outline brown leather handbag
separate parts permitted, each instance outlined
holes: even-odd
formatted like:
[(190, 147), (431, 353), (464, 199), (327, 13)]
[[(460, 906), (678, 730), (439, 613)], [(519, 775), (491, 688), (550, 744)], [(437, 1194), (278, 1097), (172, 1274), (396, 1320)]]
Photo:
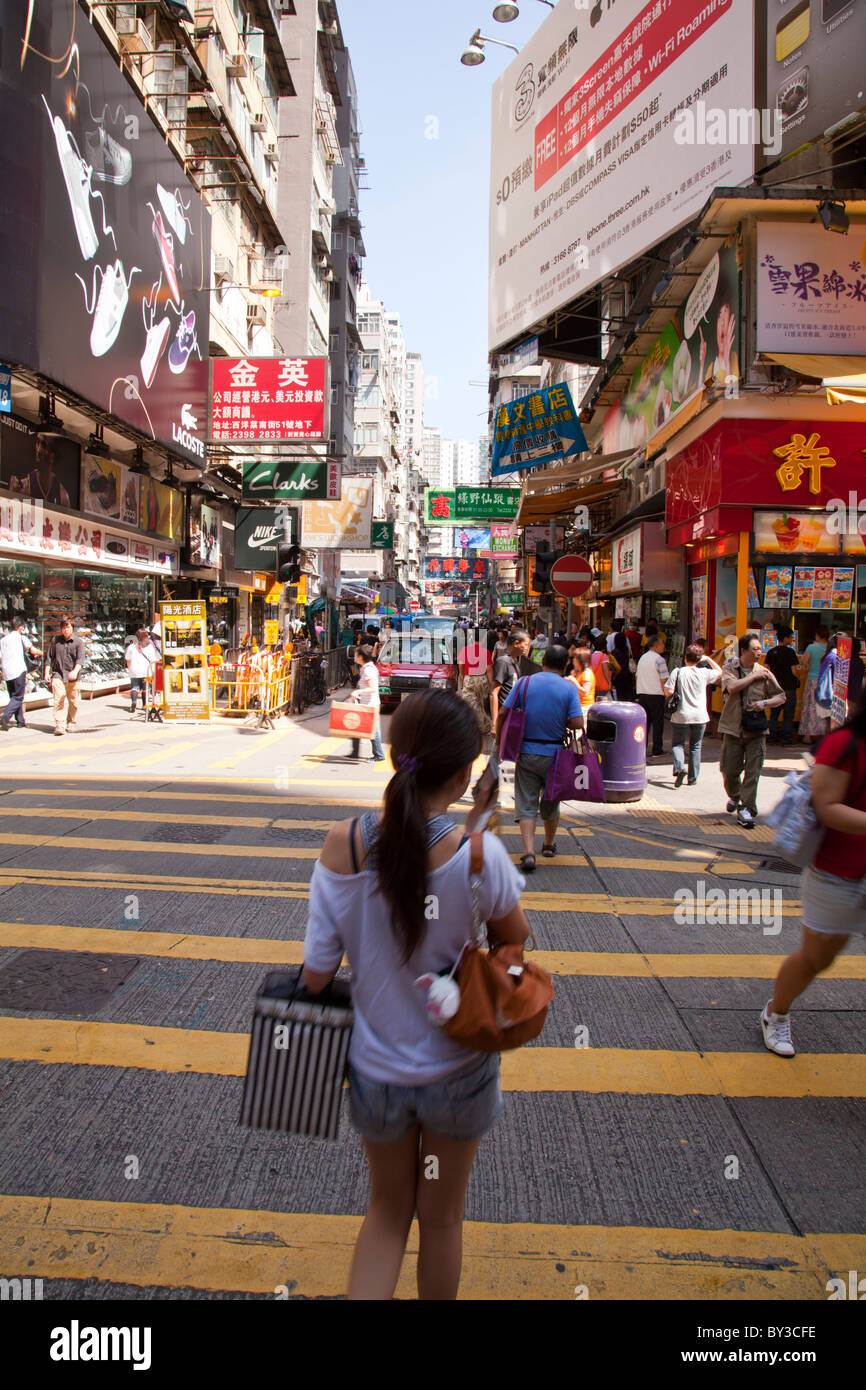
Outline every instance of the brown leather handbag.
[(541, 1033), (554, 990), (551, 976), (541, 968), (524, 960), (523, 946), (514, 944), (490, 943), (488, 949), (482, 949), (486, 934), (479, 912), (479, 882), (483, 867), (483, 836), (475, 833), (470, 839), (470, 874), (473, 902), (474, 939), (465, 946), (456, 970), (460, 1001), (456, 1014), (444, 1024), (444, 1031), (452, 1040), (471, 1050), (493, 1053), (517, 1048)]

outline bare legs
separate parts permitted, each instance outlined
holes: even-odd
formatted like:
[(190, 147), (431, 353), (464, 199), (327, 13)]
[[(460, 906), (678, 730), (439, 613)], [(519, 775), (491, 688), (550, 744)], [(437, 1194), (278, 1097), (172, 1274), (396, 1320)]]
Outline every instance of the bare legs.
[(448, 1140), (416, 1126), (402, 1140), (386, 1145), (363, 1142), (370, 1170), (370, 1200), (354, 1251), (347, 1296), (351, 1300), (391, 1300), (398, 1280), (413, 1215), (418, 1212), (420, 1236), (417, 1278), (419, 1298), (427, 1300), (455, 1300), (462, 1266), (462, 1225), (468, 1179), (480, 1139), (462, 1142)]
[(848, 941), (848, 935), (829, 935), (813, 932), (804, 925), (802, 943), (800, 949), (784, 959), (777, 976), (773, 999), (769, 1007), (771, 1012), (782, 1015), (787, 1014), (793, 1002), (808, 986), (817, 975), (828, 969)]
[[(535, 856), (535, 841), (536, 819), (520, 819), (519, 826), (525, 853)], [(545, 846), (554, 844), (559, 821), (559, 813), (558, 808), (553, 817), (543, 821)]]

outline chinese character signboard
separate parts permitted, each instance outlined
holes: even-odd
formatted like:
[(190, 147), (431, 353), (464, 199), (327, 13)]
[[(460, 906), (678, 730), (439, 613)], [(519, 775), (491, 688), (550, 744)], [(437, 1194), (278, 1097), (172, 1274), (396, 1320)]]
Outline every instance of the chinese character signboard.
[(570, 392), (566, 385), (560, 384), (534, 392), (517, 400), (502, 404), (497, 411), (491, 458), (491, 474), (495, 477), (506, 473), (550, 463), (580, 454), (589, 448), (577, 418)]
[(522, 591), (504, 591), (499, 593), (499, 600), (500, 608), (518, 608), (522, 607), (524, 598)]
[(798, 567), (794, 568), (792, 608), (796, 610), (811, 609), (851, 610), (855, 570), (829, 567)]
[(101, 523), (44, 508), (41, 503), (12, 497), (0, 497), (0, 545), (5, 551), (75, 562), (97, 562), (105, 568), (171, 576), (178, 573), (178, 550), (145, 542), (128, 533), (109, 530)]
[(430, 581), (451, 582), (458, 581), (467, 583), (476, 580), (487, 580), (489, 576), (489, 562), (481, 559), (473, 560), (467, 558), (447, 557), (425, 559), (425, 580)]
[(639, 526), (612, 543), (612, 564), (611, 589), (614, 593), (626, 590), (633, 590), (640, 587), (641, 567), (641, 548), (642, 536), (641, 527)]
[(374, 521), (371, 528), (371, 549), (389, 550), (393, 548), (394, 540), (394, 522)]
[(330, 549), (369, 550), (371, 546), (373, 478), (346, 477), (343, 481), (340, 501), (309, 502), (302, 505), (302, 545), (308, 549)]
[(206, 609), (205, 602), (160, 602), (160, 608), (164, 678), (163, 704), (165, 717), (169, 719), (209, 719), (209, 678)]
[(839, 634), (837, 642), (836, 655), (836, 663), (834, 671), (831, 717), (832, 726), (841, 727), (848, 717), (848, 689), (853, 648), (850, 635)]
[(455, 489), (440, 489), (427, 487), (425, 491), (425, 521), (427, 525), (454, 525), (459, 522), (480, 525), (493, 521), (513, 521), (517, 515), (520, 499), (519, 489), (506, 487), (500, 488), (485, 488), (459, 487)]
[(324, 441), (329, 436), (326, 418), (327, 358), (265, 358), (243, 359), (213, 358), (212, 365), (211, 441), (270, 442), (297, 440)]
[(242, 495), (244, 501), (259, 505), (263, 502), (299, 501), (323, 499), (339, 500), (341, 471), (332, 469), (325, 459), (317, 458), (295, 461), (264, 458), (260, 459), (247, 459), (242, 462)]
[(866, 353), (866, 273), (862, 227), (842, 236), (828, 234), (821, 224), (762, 222), (758, 224), (757, 285), (757, 350), (790, 354), (825, 354), (861, 355)]

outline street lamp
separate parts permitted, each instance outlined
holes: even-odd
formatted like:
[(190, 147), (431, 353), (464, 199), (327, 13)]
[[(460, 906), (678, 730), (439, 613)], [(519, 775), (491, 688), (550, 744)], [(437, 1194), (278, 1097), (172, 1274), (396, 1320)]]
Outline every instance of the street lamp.
[[(513, 3), (501, 3), (496, 6), (493, 12), (493, 18), (499, 22), (506, 23), (515, 20), (519, 15), (519, 8), (517, 4)], [(554, 0), (541, 0), (541, 2), (546, 4), (551, 8), (555, 8)]]
[(483, 44), (490, 42), (510, 49), (519, 55), (520, 50), (516, 46), (482, 35), (479, 28), (472, 36), (467, 47), (461, 57), (461, 62), (468, 66), (477, 66), (484, 62), (486, 56), (483, 50)]

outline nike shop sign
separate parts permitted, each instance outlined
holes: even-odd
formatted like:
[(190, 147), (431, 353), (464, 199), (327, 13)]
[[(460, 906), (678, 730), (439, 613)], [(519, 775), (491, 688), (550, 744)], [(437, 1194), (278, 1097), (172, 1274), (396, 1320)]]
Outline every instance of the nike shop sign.
[[(240, 508), (237, 513), (235, 528), (235, 567), (240, 570), (275, 573), (277, 566), (277, 546), (286, 543), (283, 526), (276, 510)], [(292, 536), (296, 536), (296, 522), (293, 522)]]
[[(26, 0), (5, 0), (2, 7), (4, 64), (0, 95), (0, 182), (4, 191), (4, 291), (0, 330), (0, 358), (35, 371), (184, 457), (202, 461), (207, 416), (210, 255), (210, 217), (157, 126), (82, 7), (73, 3), (33, 5)], [(185, 97), (153, 94), (156, 106), (171, 121), (175, 101), (185, 110)], [(69, 63), (44, 56), (74, 54)]]

